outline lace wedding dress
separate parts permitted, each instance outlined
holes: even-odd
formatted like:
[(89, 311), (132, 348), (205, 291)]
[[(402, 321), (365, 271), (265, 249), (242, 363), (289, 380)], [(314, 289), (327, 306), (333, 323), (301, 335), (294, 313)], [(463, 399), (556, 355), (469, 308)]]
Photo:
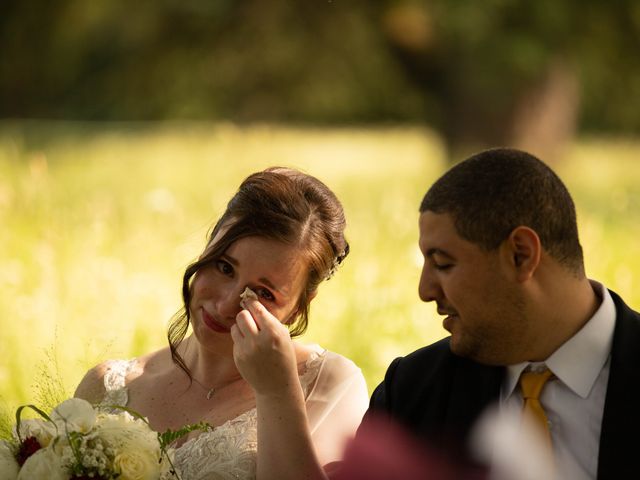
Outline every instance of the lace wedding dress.
[[(316, 346), (315, 351), (308, 360), (299, 378), (305, 395), (308, 420), (315, 448), (323, 464), (340, 459), (345, 441), (354, 434), (368, 405), (368, 395), (364, 379), (359, 368), (346, 358)], [(257, 411), (253, 408), (219, 426), (212, 428), (189, 440), (176, 449), (174, 464), (179, 471), (182, 480), (255, 480), (256, 472), (257, 440)], [(126, 379), (129, 372), (136, 368), (137, 360), (112, 360), (104, 377), (106, 394), (101, 404), (127, 406), (128, 394)]]

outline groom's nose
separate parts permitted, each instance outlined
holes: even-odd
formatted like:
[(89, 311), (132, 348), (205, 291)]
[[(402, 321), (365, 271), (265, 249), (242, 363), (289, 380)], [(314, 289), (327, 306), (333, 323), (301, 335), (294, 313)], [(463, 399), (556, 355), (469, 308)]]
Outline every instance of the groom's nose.
[(435, 301), (442, 297), (442, 291), (436, 275), (431, 270), (426, 260), (423, 266), (418, 289), (420, 299), (425, 302)]

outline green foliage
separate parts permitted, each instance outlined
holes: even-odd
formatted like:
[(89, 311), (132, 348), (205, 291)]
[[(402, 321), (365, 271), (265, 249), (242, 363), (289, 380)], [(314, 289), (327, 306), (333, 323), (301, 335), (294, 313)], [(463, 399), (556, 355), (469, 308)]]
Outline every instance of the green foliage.
[(53, 423), (51, 419), (43, 410), (36, 406), (32, 404), (23, 405), (19, 406), (16, 410), (15, 417), (16, 431), (18, 439), (21, 443), (22, 439), (20, 433), (20, 429), (22, 418), (22, 412), (26, 409), (31, 409), (43, 418), (49, 422)]
[(36, 379), (31, 389), (34, 393), (34, 402), (46, 411), (50, 411), (57, 405), (71, 396), (71, 392), (65, 387), (55, 350), (58, 341), (45, 352), (45, 358), (36, 366)]
[[(347, 234), (353, 250), (338, 273), (322, 287), (311, 308), (311, 327), (303, 341), (316, 342), (360, 361), (373, 385), (392, 356), (442, 334), (437, 323), (417, 321), (423, 315), (415, 306), (417, 277), (415, 230), (417, 210), (424, 185), (434, 179), (444, 160), (440, 143), (430, 132), (420, 129), (357, 130), (326, 130), (259, 127), (240, 129), (228, 124), (102, 125), (20, 123), (0, 127), (0, 247), (0, 352), (4, 361), (0, 368), (0, 394), (12, 405), (34, 401), (30, 386), (38, 383), (35, 369), (53, 348), (66, 391), (71, 393), (89, 367), (108, 358), (127, 358), (166, 345), (166, 322), (179, 309), (182, 270), (202, 251), (207, 232), (243, 178), (254, 171), (273, 165), (297, 166), (323, 179), (343, 200), (348, 221)], [(382, 335), (379, 349), (363, 331), (363, 322)], [(391, 315), (409, 320), (388, 322)]]
[(400, 98), (394, 93), (407, 88), (402, 74), (395, 70), (364, 2), (318, 2), (313, 5), (279, 0), (267, 2), (191, 1), (136, 2), (64, 0), (53, 7), (46, 2), (36, 0), (36, 5), (10, 0), (4, 8), (4, 61), (0, 60), (0, 115), (14, 117), (80, 118), (87, 119), (164, 119), (168, 118), (256, 120), (347, 121), (396, 118), (420, 113), (420, 102), (407, 91)]
[(204, 422), (199, 422), (199, 423), (187, 425), (175, 431), (168, 429), (163, 432), (158, 434), (159, 441), (162, 448), (167, 448), (174, 442), (180, 438), (194, 431), (199, 430), (206, 431), (212, 428), (208, 423)]
[(577, 70), (583, 89), (583, 128), (639, 132), (640, 66), (635, 60), (640, 27), (640, 6), (633, 0), (611, 2), (566, 0), (419, 1), (414, 0), (290, 2), (284, 0), (236, 2), (225, 0), (165, 0), (158, 2), (129, 2), (122, 0), (63, 0), (53, 3), (42, 0), (4, 0), (0, 26), (0, 116), (6, 118), (65, 118), (107, 120), (208, 119), (326, 123), (425, 121), (446, 132), (452, 119), (478, 109), (484, 122), (495, 118), (499, 128), (506, 128), (500, 121), (522, 91), (541, 79), (551, 62), (560, 59)]
[[(426, 189), (446, 167), (441, 139), (425, 129), (299, 129), (263, 126), (242, 129), (230, 124), (93, 124), (25, 122), (0, 124), (0, 279), (0, 394), (11, 413), (19, 404), (36, 403), (46, 409), (71, 393), (89, 367), (110, 358), (129, 358), (166, 345), (166, 323), (179, 307), (182, 270), (201, 253), (207, 232), (243, 178), (255, 171), (273, 165), (295, 166), (319, 177), (334, 190), (345, 206), (351, 252), (332, 280), (322, 285), (311, 306), (310, 328), (301, 341), (318, 344), (351, 358), (362, 368), (371, 390), (381, 381), (389, 361), (446, 335), (434, 307), (420, 302), (416, 294), (421, 262), (417, 244), (418, 205)], [(640, 308), (638, 281), (640, 250), (640, 183), (639, 144), (631, 142), (585, 139), (573, 144), (557, 170), (575, 196), (588, 273), (619, 293), (636, 309)], [(40, 384), (45, 396), (33, 398)], [(0, 414), (0, 434), (5, 423)]]
[[(193, 424), (189, 424), (184, 426), (177, 430), (168, 429), (163, 432), (158, 432), (158, 438), (161, 449), (164, 451), (175, 441), (192, 432), (197, 430), (206, 431), (211, 429), (211, 425), (203, 421)], [(109, 410), (119, 410), (127, 412), (133, 417), (144, 422), (145, 424), (149, 425), (149, 422), (145, 416), (134, 410), (121, 405), (103, 405), (100, 407)]]

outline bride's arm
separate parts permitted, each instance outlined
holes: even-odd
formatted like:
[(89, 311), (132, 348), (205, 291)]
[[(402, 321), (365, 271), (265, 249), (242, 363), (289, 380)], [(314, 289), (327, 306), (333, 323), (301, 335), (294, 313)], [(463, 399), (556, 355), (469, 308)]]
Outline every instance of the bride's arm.
[(323, 480), (327, 478), (316, 456), (309, 429), (303, 392), (299, 381), (294, 348), (287, 329), (256, 300), (247, 300), (244, 305), (250, 310), (240, 311), (231, 332), (234, 343), (234, 356), (238, 370), (255, 390), (258, 425), (257, 480)]
[(317, 458), (307, 424), (307, 420), (303, 396), (301, 389), (299, 394), (293, 392), (279, 396), (256, 395), (256, 402), (258, 414), (258, 451), (257, 480), (286, 479), (309, 479), (318, 480), (327, 479)]

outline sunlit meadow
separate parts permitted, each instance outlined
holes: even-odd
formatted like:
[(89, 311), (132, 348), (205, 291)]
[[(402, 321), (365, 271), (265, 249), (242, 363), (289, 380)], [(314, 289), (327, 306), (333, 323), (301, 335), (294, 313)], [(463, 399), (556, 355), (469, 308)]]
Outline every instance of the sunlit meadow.
[[(85, 370), (103, 359), (131, 357), (166, 345), (166, 323), (179, 308), (182, 271), (201, 252), (207, 232), (243, 178), (252, 172), (274, 165), (295, 166), (320, 178), (335, 191), (346, 209), (351, 253), (336, 276), (324, 285), (312, 305), (310, 328), (302, 340), (319, 344), (352, 358), (361, 366), (371, 389), (382, 379), (386, 365), (394, 358), (445, 335), (433, 306), (419, 302), (417, 288), (421, 258), (417, 246), (417, 207), (426, 189), (446, 167), (440, 139), (426, 128), (346, 129), (303, 129), (262, 126), (242, 128), (224, 124), (139, 124), (0, 123), (0, 399), (9, 411), (22, 403), (37, 402), (42, 390), (53, 389), (70, 396)], [(637, 310), (640, 306), (640, 143), (586, 139), (574, 143), (556, 169), (575, 196), (588, 273), (622, 295)]]

